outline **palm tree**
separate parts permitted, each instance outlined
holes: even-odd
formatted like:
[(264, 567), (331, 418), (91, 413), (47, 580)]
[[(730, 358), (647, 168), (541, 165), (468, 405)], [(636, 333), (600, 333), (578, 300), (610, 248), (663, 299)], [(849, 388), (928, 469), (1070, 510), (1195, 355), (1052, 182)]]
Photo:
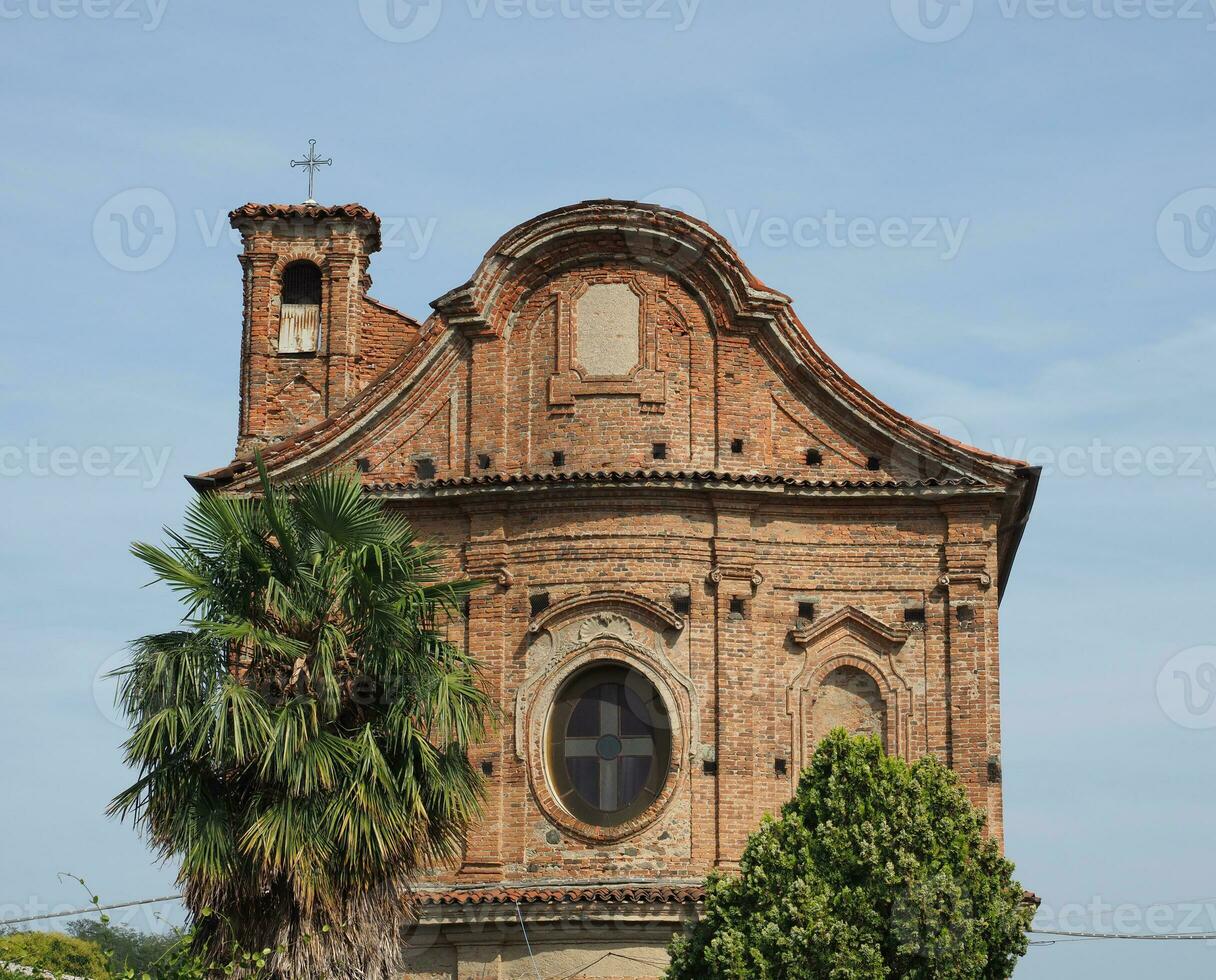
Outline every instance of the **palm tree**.
[(133, 724), (125, 755), (139, 779), (110, 803), (111, 814), (134, 817), (161, 858), (180, 861), (179, 882), (195, 925), (196, 950), (218, 963), (232, 961), (232, 950), (270, 950), (265, 974), (285, 978), (400, 976), (403, 928), (412, 920), (409, 885), (420, 871), (458, 856), (469, 823), (477, 817), (483, 785), (465, 750), (483, 735), (489, 705), (477, 682), (477, 664), (445, 636), (445, 624), (459, 616), (473, 581), (441, 581), (435, 548), (418, 541), (406, 521), (363, 492), (356, 473), (334, 470), (290, 486), (272, 487), (260, 458), (261, 494), (254, 498), (208, 492), (190, 503), (181, 534), (168, 529), (166, 548), (135, 542), (131, 552), (183, 598), (185, 629), (137, 639), (130, 665), (120, 670), (119, 700)]

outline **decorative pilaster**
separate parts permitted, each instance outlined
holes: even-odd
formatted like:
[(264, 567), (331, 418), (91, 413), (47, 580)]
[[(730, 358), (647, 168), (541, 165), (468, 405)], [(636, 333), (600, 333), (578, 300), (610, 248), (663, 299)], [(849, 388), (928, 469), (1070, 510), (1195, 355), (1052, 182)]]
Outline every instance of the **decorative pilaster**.
[[(507, 706), (506, 689), (508, 601), (513, 580), (508, 568), (505, 535), (505, 514), (500, 510), (469, 509), (469, 539), (465, 547), (465, 571), (470, 577), (488, 582), (470, 597), (467, 621), (467, 650), (482, 666), (482, 680), (491, 704)], [(460, 871), (462, 877), (493, 879), (501, 875), (503, 860), (503, 824), (506, 786), (509, 781), (523, 782), (525, 775), (507, 743), (511, 729), (510, 719), (504, 717), (488, 734), (486, 741), (470, 749), (470, 760), (484, 774), (486, 783), (482, 822), (466, 836), (465, 851)]]
[(243, 273), (244, 309), (241, 352), (240, 409), (238, 432), (238, 449), (243, 446), (245, 440), (262, 432), (265, 427), (265, 404), (261, 394), (266, 389), (270, 351), (270, 317), (272, 274), (277, 257), (265, 235), (245, 238), (245, 253), (239, 256)]
[(944, 547), (945, 571), (937, 582), (942, 591), (948, 675), (948, 762), (962, 779), (973, 803), (987, 812), (990, 832), (1001, 840), (1002, 824), (999, 763), (1000, 743), (997, 662), (997, 591), (993, 586), (996, 557), (997, 515), (986, 501), (959, 501), (942, 505), (948, 524)]
[(325, 266), (327, 309), (324, 320), (325, 330), (322, 349), (328, 356), (325, 413), (331, 414), (347, 402), (356, 392), (355, 366), (359, 351), (359, 335), (361, 323), (361, 282), (367, 263), (354, 241), (335, 236), (329, 249)]
[(464, 331), (471, 346), (469, 367), (470, 375), (469, 383), (471, 403), (469, 408), (470, 444), (470, 458), (466, 464), (471, 472), (472, 460), (480, 453), (487, 453), (495, 460), (499, 469), (508, 470), (523, 465), (523, 461), (508, 458), (507, 409), (504, 403), (503, 366), (506, 354), (503, 342), (491, 332), (468, 329)]
[[(715, 501), (716, 530), (712, 545), (714, 563), (708, 578), (714, 594), (716, 648), (716, 684), (717, 848), (716, 865), (728, 868), (736, 868), (746, 840), (756, 823), (756, 693), (751, 602), (763, 578), (756, 568), (752, 521), (755, 505), (721, 500)], [(732, 611), (732, 601), (742, 601), (743, 612)]]

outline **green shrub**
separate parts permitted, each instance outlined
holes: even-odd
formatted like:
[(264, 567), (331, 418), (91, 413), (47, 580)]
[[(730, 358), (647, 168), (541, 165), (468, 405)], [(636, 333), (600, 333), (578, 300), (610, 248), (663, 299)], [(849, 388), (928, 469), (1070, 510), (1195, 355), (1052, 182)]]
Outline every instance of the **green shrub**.
[(984, 816), (970, 804), (954, 772), (930, 757), (911, 764), (886, 755), (875, 737), (851, 737), (838, 729), (821, 743), (794, 796), (776, 820), (768, 817), (747, 842), (738, 876), (711, 876), (703, 916), (690, 934), (672, 940), (670, 980), (767, 978), (792, 980), (886, 980), (890, 978), (1005, 980), (1027, 948), (1026, 932), (1033, 912), (996, 843), (983, 834)]
[(102, 949), (92, 942), (55, 932), (17, 932), (0, 936), (0, 960), (54, 973), (101, 980), (109, 980), (110, 975)]

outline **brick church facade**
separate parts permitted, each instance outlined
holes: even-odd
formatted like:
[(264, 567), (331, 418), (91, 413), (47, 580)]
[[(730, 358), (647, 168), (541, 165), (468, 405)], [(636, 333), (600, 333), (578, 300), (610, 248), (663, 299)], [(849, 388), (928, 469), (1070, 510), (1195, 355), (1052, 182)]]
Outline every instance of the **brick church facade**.
[(485, 578), (455, 636), (479, 658), (503, 720), (473, 756), (487, 777), (486, 811), (457, 868), (439, 869), (418, 889), (423, 918), (411, 942), (414, 976), (658, 976), (670, 934), (696, 914), (705, 874), (735, 867), (748, 833), (788, 798), (818, 739), (836, 725), (876, 734), (893, 755), (936, 755), (958, 772), (998, 839), (1002, 828), (997, 609), (1035, 493), (1037, 470), (954, 442), (898, 413), (858, 386), (811, 339), (785, 296), (759, 283), (720, 234), (684, 214), (634, 202), (590, 201), (535, 217), (501, 237), (467, 283), (439, 298), (422, 324), (370, 298), (369, 259), (380, 246), (378, 217), (361, 206), (245, 205), (230, 216), (243, 237), (244, 306), (237, 461), (191, 479), (196, 488), (248, 492), (257, 481), (248, 457), (260, 447), (273, 477), (287, 480), (335, 463), (357, 466), (367, 487), (444, 546), (450, 573)]

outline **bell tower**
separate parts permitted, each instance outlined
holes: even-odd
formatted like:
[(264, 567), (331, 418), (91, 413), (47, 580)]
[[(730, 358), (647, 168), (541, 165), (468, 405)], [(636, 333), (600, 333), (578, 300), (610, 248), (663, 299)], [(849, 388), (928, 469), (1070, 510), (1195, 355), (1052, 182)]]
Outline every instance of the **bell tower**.
[[(310, 203), (291, 205), (249, 203), (229, 213), (232, 226), (241, 233), (244, 311), (241, 362), (238, 455), (287, 437), (331, 415), (349, 401), (365, 385), (367, 355), (382, 363), (384, 351), (364, 350), (364, 322), (372, 302), (366, 296), (370, 256), (380, 249), (380, 219), (360, 204), (326, 206)], [(399, 314), (401, 328), (396, 337), (384, 337), (392, 349), (405, 344), (416, 335), (416, 324)], [(369, 315), (382, 320), (384, 309), (377, 306)]]

